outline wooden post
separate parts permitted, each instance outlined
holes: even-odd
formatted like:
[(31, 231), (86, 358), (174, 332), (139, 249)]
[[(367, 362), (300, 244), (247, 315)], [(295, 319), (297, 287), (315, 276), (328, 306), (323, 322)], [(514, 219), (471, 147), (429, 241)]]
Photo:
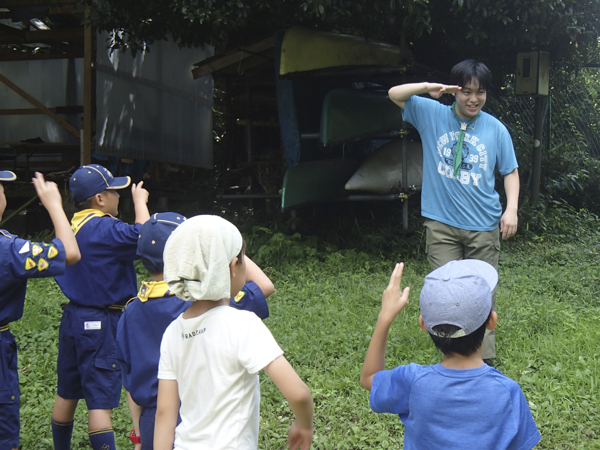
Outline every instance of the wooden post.
[[(84, 52), (83, 75), (83, 132), (81, 136), (82, 146), (82, 151), (80, 161), (80, 165), (91, 164), (92, 122), (94, 116), (93, 99), (94, 94), (93, 90), (94, 86), (93, 79), (93, 45), (94, 41), (93, 37), (93, 27), (86, 22), (84, 33)], [(88, 20), (88, 10), (86, 10), (85, 16)]]
[(535, 96), (535, 109), (533, 141), (532, 160), (532, 174), (530, 188), (530, 195), (532, 203), (537, 203), (539, 199), (541, 176), (542, 150), (543, 118), (546, 101), (546, 97), (542, 96)]
[[(407, 140), (406, 133), (402, 137), (402, 181), (401, 186), (404, 193), (408, 192), (408, 173), (406, 149)], [(409, 207), (409, 200), (407, 195), (402, 204), (403, 212), (402, 216), (403, 220), (403, 230), (408, 231)], [(401, 48), (403, 52), (406, 51), (406, 36), (405, 29), (403, 26), (401, 36)], [(402, 84), (406, 83), (406, 73), (404, 70), (402, 77)], [(407, 126), (405, 120), (402, 123), (402, 130), (406, 131)]]

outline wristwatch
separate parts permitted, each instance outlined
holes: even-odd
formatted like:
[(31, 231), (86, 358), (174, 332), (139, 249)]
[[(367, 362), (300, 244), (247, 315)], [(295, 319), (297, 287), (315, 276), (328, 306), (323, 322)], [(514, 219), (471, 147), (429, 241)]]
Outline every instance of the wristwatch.
[(129, 437), (132, 443), (135, 444), (140, 444), (141, 442), (141, 437), (136, 435), (135, 433), (135, 429), (132, 429)]

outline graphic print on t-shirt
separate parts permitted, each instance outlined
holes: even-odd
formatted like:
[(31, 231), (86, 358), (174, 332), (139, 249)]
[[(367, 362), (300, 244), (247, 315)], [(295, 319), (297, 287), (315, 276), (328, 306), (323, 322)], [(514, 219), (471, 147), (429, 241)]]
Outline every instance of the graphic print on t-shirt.
[[(463, 184), (471, 184), (478, 187), (478, 181), (482, 176), (488, 167), (488, 157), (485, 145), (479, 142), (479, 138), (475, 136), (465, 133), (463, 142), (462, 159), (458, 181)], [(454, 170), (453, 166), (459, 132), (452, 131), (445, 133), (437, 139), (437, 153), (440, 158), (437, 169), (439, 175), (449, 178), (454, 178)]]

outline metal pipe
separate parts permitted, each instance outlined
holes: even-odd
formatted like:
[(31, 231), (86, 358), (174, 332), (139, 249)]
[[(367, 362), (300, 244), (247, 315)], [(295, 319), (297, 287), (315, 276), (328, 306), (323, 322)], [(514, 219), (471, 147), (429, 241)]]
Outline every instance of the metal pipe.
[(320, 133), (303, 133), (300, 135), (301, 139), (319, 139), (320, 137)]
[(279, 194), (241, 194), (237, 195), (233, 194), (226, 194), (222, 195), (218, 195), (217, 198), (220, 199), (281, 199), (282, 196)]
[(11, 214), (6, 218), (0, 222), (0, 227), (2, 226), (11, 219), (17, 215), (22, 211), (25, 209), (37, 199), (38, 199), (38, 195), (36, 194), (33, 198), (28, 201), (23, 205)]

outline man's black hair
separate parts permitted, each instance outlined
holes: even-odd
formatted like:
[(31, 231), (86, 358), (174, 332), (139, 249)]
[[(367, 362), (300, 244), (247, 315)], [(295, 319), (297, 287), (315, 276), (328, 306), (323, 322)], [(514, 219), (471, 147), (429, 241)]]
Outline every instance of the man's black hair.
[(478, 81), (480, 89), (489, 90), (492, 86), (492, 76), (488, 67), (482, 62), (469, 59), (470, 60), (465, 60), (455, 65), (452, 69), (450, 75), (450, 84), (457, 85), (463, 87), (467, 86), (474, 79)]
[[(430, 333), (431, 338), (436, 346), (444, 355), (455, 354), (461, 355), (466, 357), (472, 355), (481, 347), (485, 333), (486, 327), (491, 317), (491, 312), (483, 325), (469, 335), (457, 338), (444, 337), (436, 336)], [(453, 325), (443, 324), (431, 328), (436, 332), (449, 336), (453, 335), (459, 328)]]

